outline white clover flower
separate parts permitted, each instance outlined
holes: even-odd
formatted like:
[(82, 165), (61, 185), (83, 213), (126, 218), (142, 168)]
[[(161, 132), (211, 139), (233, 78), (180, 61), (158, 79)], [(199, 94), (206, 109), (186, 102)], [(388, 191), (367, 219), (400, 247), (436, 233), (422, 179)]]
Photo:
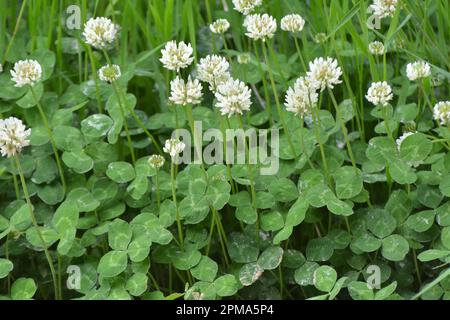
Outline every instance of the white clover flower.
[(293, 87), (289, 88), (286, 94), (285, 102), (286, 110), (292, 112), (296, 115), (300, 114), (302, 116), (309, 114), (312, 108), (316, 107), (318, 100), (318, 93), (316, 92), (317, 84), (312, 83), (310, 79), (302, 77), (297, 79)]
[(396, 140), (397, 149), (400, 150), (401, 145), (404, 140), (408, 137), (416, 133), (417, 132), (405, 132), (404, 134), (397, 139)]
[(111, 83), (118, 80), (119, 79), (121, 75), (121, 71), (119, 66), (114, 64), (112, 65), (106, 65), (100, 68), (98, 72), (98, 73), (100, 80)]
[(183, 152), (186, 146), (185, 145), (185, 144), (178, 139), (169, 139), (165, 141), (165, 146), (163, 147), (163, 151), (169, 154), (172, 158), (176, 157), (179, 153)]
[(1, 63), (0, 64), (0, 73), (4, 72), (3, 71), (3, 67)]
[(84, 26), (83, 35), (86, 43), (97, 49), (101, 50), (109, 48), (114, 42), (118, 34), (119, 29), (110, 19), (103, 17), (98, 17), (89, 19)]
[(176, 71), (178, 72), (179, 70), (188, 67), (192, 63), (194, 59), (192, 55), (193, 53), (193, 49), (190, 43), (187, 44), (182, 41), (177, 44), (175, 41), (171, 41), (166, 44), (165, 48), (161, 50), (162, 56), (160, 60), (163, 64), (166, 69)]
[(255, 10), (255, 8), (261, 5), (262, 4), (262, 0), (233, 0), (234, 8), (237, 11), (245, 15), (247, 15)]
[(215, 94), (217, 100), (216, 107), (220, 108), (221, 114), (230, 117), (234, 114), (243, 114), (244, 111), (249, 111), (251, 104), (251, 91), (245, 83), (239, 80), (235, 80), (230, 78), (227, 82), (219, 85)]
[(164, 165), (165, 161), (164, 157), (160, 155), (151, 155), (148, 160), (148, 163), (152, 168), (157, 169), (161, 168)]
[(0, 119), (0, 149), (1, 155), (9, 158), (21, 153), (23, 148), (29, 145), (29, 137), (31, 134), (31, 129), (27, 129), (20, 119), (14, 117), (10, 117), (6, 119)]
[(393, 98), (392, 88), (389, 86), (387, 82), (375, 82), (377, 83), (372, 83), (369, 89), (368, 90), (366, 97), (367, 100), (376, 106), (380, 105), (382, 106), (386, 106)]
[(382, 19), (388, 17), (393, 17), (394, 13), (395, 13), (398, 2), (398, 0), (374, 0), (372, 5), (368, 6), (372, 11), (375, 17), (379, 18), (377, 19)]
[(275, 18), (267, 14), (253, 14), (247, 16), (244, 21), (244, 26), (247, 30), (246, 35), (251, 38), (255, 40), (259, 40), (266, 41), (269, 37), (269, 39), (273, 37), (277, 29), (277, 24)]
[(324, 58), (320, 57), (309, 63), (309, 70), (307, 73), (308, 77), (313, 83), (317, 83), (317, 89), (324, 91), (326, 88), (333, 89), (335, 85), (342, 83), (341, 79), (342, 71), (338, 64), (337, 60), (327, 57), (326, 60)]
[(175, 79), (170, 82), (171, 91), (171, 95), (169, 99), (172, 103), (176, 105), (180, 105), (184, 106), (190, 104), (194, 105), (200, 103), (202, 98), (202, 86), (200, 82), (196, 79), (193, 81), (189, 75), (188, 79), (186, 83), (182, 78), (181, 79), (178, 75)]
[(431, 69), (429, 64), (425, 62), (421, 61), (416, 61), (416, 62), (408, 64), (406, 70), (408, 79), (412, 81), (418, 80), (424, 78), (430, 77), (431, 75)]
[(197, 78), (202, 81), (207, 82), (210, 86), (210, 91), (215, 91), (218, 85), (228, 80), (231, 76), (229, 70), (229, 64), (225, 58), (215, 55), (209, 55), (204, 58), (202, 58), (197, 66)]
[(281, 29), (285, 31), (294, 33), (301, 32), (303, 29), (305, 24), (305, 20), (298, 14), (291, 14), (284, 16), (281, 20)]
[(230, 27), (230, 24), (227, 19), (218, 19), (212, 23), (209, 27), (211, 31), (212, 32), (216, 34), (222, 34), (226, 32)]
[(15, 63), (13, 68), (10, 72), (12, 78), (10, 79), (15, 83), (15, 87), (22, 87), (26, 85), (32, 86), (42, 79), (42, 70), (41, 66), (38, 61), (34, 60), (22, 60)]
[(450, 101), (444, 101), (437, 103), (434, 107), (433, 114), (434, 112), (434, 119), (437, 121), (441, 121), (439, 122), (443, 125), (450, 125)]
[(386, 51), (383, 43), (379, 41), (374, 41), (369, 44), (369, 50), (372, 55), (384, 55)]

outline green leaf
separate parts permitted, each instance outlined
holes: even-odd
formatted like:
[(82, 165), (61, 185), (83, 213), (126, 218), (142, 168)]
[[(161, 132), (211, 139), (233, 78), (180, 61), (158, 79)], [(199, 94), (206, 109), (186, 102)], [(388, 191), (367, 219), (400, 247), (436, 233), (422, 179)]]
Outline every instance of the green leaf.
[(283, 217), (281, 213), (277, 211), (271, 211), (273, 212), (263, 213), (260, 217), (261, 229), (265, 231), (276, 231), (282, 229), (284, 225), (284, 221)]
[(306, 256), (308, 260), (313, 261), (326, 261), (330, 259), (334, 252), (334, 247), (332, 241), (326, 237), (322, 238), (311, 239), (308, 243), (306, 249)]
[(110, 278), (117, 276), (125, 270), (127, 266), (127, 253), (123, 251), (111, 251), (107, 253), (100, 259), (97, 270), (99, 274), (103, 277)]
[(233, 275), (229, 274), (227, 274), (216, 279), (213, 283), (213, 285), (217, 295), (221, 297), (233, 296), (238, 290), (238, 283), (236, 279)]
[(109, 164), (107, 169), (106, 174), (110, 179), (117, 183), (126, 183), (134, 179), (135, 177), (135, 171), (133, 167), (130, 163), (124, 162), (113, 162)]
[(442, 243), (446, 248), (450, 250), (450, 227), (446, 227), (442, 229), (441, 235), (441, 239)]
[(433, 260), (440, 259), (445, 257), (450, 256), (450, 251), (446, 250), (440, 250), (430, 249), (432, 250), (427, 250), (419, 254), (417, 258), (421, 261), (424, 262), (428, 262)]
[(406, 225), (413, 230), (420, 233), (429, 230), (432, 226), (434, 222), (435, 216), (436, 214), (434, 210), (426, 210), (410, 216), (406, 221)]
[(443, 177), (441, 182), (439, 185), (439, 189), (444, 196), (449, 197), (450, 197), (450, 174)]
[(0, 258), (0, 279), (2, 279), (6, 277), (13, 269), (13, 264), (10, 260), (6, 259)]
[(132, 231), (130, 225), (126, 222), (120, 219), (116, 219), (110, 224), (108, 234), (108, 242), (110, 247), (115, 250), (126, 250), (131, 240), (132, 236)]
[(283, 256), (283, 250), (281, 247), (277, 247), (273, 246), (268, 248), (264, 251), (262, 253), (258, 259), (257, 262), (260, 267), (265, 270), (272, 270), (277, 268), (280, 264), (282, 260)]
[(135, 273), (137, 274), (133, 274), (127, 281), (126, 284), (126, 288), (129, 293), (134, 296), (139, 296), (141, 295), (147, 290), (148, 286), (148, 277), (143, 273)]
[(352, 281), (348, 286), (348, 290), (351, 297), (355, 300), (373, 300), (374, 298), (374, 294), (372, 289), (368, 287), (368, 284), (364, 282), (356, 281)]
[(58, 126), (53, 129), (53, 135), (57, 148), (64, 151), (75, 151), (83, 149), (84, 145), (85, 145), (83, 136), (80, 130), (74, 127), (68, 126)]
[(395, 280), (393, 283), (375, 293), (374, 301), (375, 300), (384, 300), (388, 298), (394, 293), (397, 287), (397, 283)]
[(252, 206), (241, 206), (236, 209), (236, 219), (245, 223), (246, 224), (255, 224), (257, 220), (258, 216), (258, 215), (255, 209), (254, 210)]
[(197, 265), (200, 261), (202, 257), (201, 253), (197, 250), (190, 249), (190, 250), (181, 251), (177, 252), (173, 259), (173, 263), (176, 268), (180, 270), (187, 270), (191, 269)]
[(218, 266), (216, 262), (210, 258), (206, 256), (203, 256), (197, 266), (190, 270), (192, 275), (197, 279), (201, 281), (205, 281), (210, 282), (214, 281), (215, 278), (218, 270)]
[(400, 146), (400, 156), (406, 163), (417, 164), (423, 162), (427, 157), (430, 153), (433, 147), (431, 141), (429, 141), (425, 135), (420, 133), (416, 133), (405, 138), (402, 142)]
[(108, 132), (111, 128), (113, 124), (113, 120), (109, 116), (102, 114), (94, 114), (81, 121), (81, 131), (86, 137), (93, 138), (100, 138), (106, 136)]
[(313, 285), (314, 283), (314, 273), (317, 268), (319, 268), (319, 265), (314, 262), (308, 261), (295, 271), (294, 277), (295, 281), (298, 285), (303, 286)]
[(399, 235), (394, 234), (382, 240), (382, 254), (387, 260), (392, 261), (403, 261), (409, 251), (409, 245), (406, 239)]
[(379, 238), (384, 238), (391, 234), (397, 227), (395, 218), (391, 214), (385, 210), (379, 209), (373, 209), (369, 211), (366, 219), (368, 228), (373, 234)]
[[(54, 229), (47, 227), (43, 227), (39, 226), (37, 230), (36, 227), (32, 227), (27, 230), (26, 234), (26, 238), (29, 243), (34, 246), (38, 248), (43, 248), (43, 242), (44, 240), (45, 245), (47, 248), (49, 247), (59, 239), (59, 235), (58, 234)], [(41, 238), (38, 233), (38, 229), (41, 235), (43, 240), (42, 242)]]
[(34, 280), (30, 278), (18, 278), (13, 284), (11, 288), (11, 298), (14, 300), (27, 300), (31, 299), (34, 295), (37, 289), (37, 287)]
[(338, 169), (334, 174), (336, 186), (336, 194), (339, 199), (350, 199), (354, 197), (360, 193), (363, 187), (363, 183), (360, 170), (349, 166), (345, 166)]
[(63, 153), (62, 158), (65, 165), (69, 168), (75, 171), (76, 173), (83, 174), (89, 171), (93, 168), (94, 164), (93, 159), (86, 154), (84, 150), (77, 150), (75, 151), (67, 151)]
[(254, 262), (258, 259), (259, 250), (254, 240), (246, 235), (238, 233), (232, 233), (228, 239), (228, 252), (232, 260), (238, 263), (247, 263)]
[(239, 273), (239, 279), (243, 286), (249, 286), (256, 282), (262, 275), (264, 271), (258, 264), (259, 263), (250, 263), (243, 265)]
[(309, 207), (309, 203), (302, 197), (299, 197), (294, 204), (290, 208), (286, 217), (286, 221), (285, 225), (294, 227), (302, 223), (305, 218), (306, 214), (307, 211)]
[(331, 267), (329, 266), (321, 266), (314, 271), (313, 276), (313, 283), (315, 287), (319, 290), (323, 292), (330, 292), (333, 288), (336, 282), (337, 278), (337, 274), (335, 270)]

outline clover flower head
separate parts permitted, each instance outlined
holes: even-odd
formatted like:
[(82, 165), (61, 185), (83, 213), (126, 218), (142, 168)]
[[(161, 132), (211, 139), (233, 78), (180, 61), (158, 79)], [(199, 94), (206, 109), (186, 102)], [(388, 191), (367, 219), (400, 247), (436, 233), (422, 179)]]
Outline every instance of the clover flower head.
[(420, 61), (416, 61), (416, 62), (408, 64), (406, 70), (408, 79), (412, 81), (415, 81), (421, 79), (426, 78), (431, 76), (431, 70), (430, 65), (426, 62)]
[(450, 125), (450, 101), (441, 101), (435, 105), (433, 110), (434, 116), (435, 121), (440, 121), (441, 125)]
[(97, 49), (101, 50), (109, 48), (114, 42), (117, 37), (119, 31), (119, 27), (113, 23), (110, 19), (103, 17), (99, 17), (95, 18), (91, 18), (85, 23), (84, 28), (83, 35), (86, 43)]
[(0, 64), (0, 73), (4, 72), (3, 71), (3, 67), (1, 63)]
[(178, 139), (169, 139), (165, 141), (165, 146), (163, 147), (163, 151), (167, 153), (173, 158), (177, 156), (179, 154), (184, 151), (185, 147), (186, 147), (185, 144)]
[(27, 129), (20, 119), (14, 117), (10, 117), (5, 119), (0, 119), (0, 151), (2, 156), (9, 158), (21, 153), (23, 148), (29, 145), (29, 138), (31, 134), (31, 129)]
[(383, 43), (379, 41), (374, 41), (369, 44), (369, 50), (372, 55), (376, 55), (381, 56), (379, 55), (384, 55), (386, 51)]
[(20, 60), (15, 63), (13, 68), (10, 72), (12, 78), (10, 79), (15, 83), (15, 87), (22, 87), (26, 85), (34, 86), (37, 82), (41, 80), (42, 76), (42, 68), (38, 61), (32, 60), (26, 59), (28, 60)]
[(264, 41), (273, 37), (277, 29), (277, 24), (275, 18), (267, 14), (253, 14), (247, 16), (244, 21), (244, 26), (247, 30), (246, 36), (255, 40), (260, 40)]
[(227, 19), (218, 19), (212, 23), (209, 27), (211, 31), (212, 32), (216, 34), (222, 34), (226, 32), (230, 27), (230, 24)]
[(164, 165), (165, 161), (164, 157), (163, 156), (154, 154), (155, 155), (151, 155), (148, 160), (148, 164), (151, 165), (149, 166), (155, 169), (159, 169)]
[(281, 20), (281, 29), (285, 31), (294, 33), (301, 32), (303, 29), (305, 24), (305, 20), (298, 14), (291, 14), (284, 16)]
[(197, 78), (194, 80), (189, 76), (187, 81), (185, 82), (181, 77), (177, 76), (174, 80), (172, 80), (170, 84), (171, 90), (171, 95), (169, 99), (173, 104), (185, 106), (189, 104), (194, 105), (200, 103), (202, 98), (202, 86)]
[(162, 56), (160, 60), (165, 68), (169, 70), (177, 71), (178, 73), (179, 70), (188, 67), (192, 63), (194, 59), (192, 55), (193, 51), (191, 44), (187, 44), (182, 41), (177, 44), (175, 41), (169, 41), (161, 51)]
[(396, 10), (398, 2), (398, 0), (374, 0), (372, 5), (368, 6), (373, 13), (376, 18), (381, 19), (388, 17), (393, 17), (394, 14)]
[(251, 105), (251, 91), (245, 83), (239, 80), (230, 79), (224, 83), (219, 85), (215, 94), (217, 100), (216, 107), (220, 108), (221, 114), (230, 117), (234, 114), (243, 114), (243, 112), (249, 110)]
[(110, 65), (110, 64), (104, 66), (99, 69), (98, 73), (100, 80), (111, 83), (118, 80), (119, 79), (121, 75), (121, 71), (119, 66), (114, 64)]
[(256, 7), (260, 6), (262, 4), (262, 0), (233, 0), (234, 9), (239, 12), (245, 15), (247, 15), (254, 11)]
[(209, 55), (204, 58), (202, 58), (197, 66), (197, 78), (202, 81), (207, 82), (210, 86), (210, 91), (215, 91), (218, 85), (228, 80), (231, 76), (229, 70), (229, 64), (225, 58), (217, 55)]
[(310, 114), (311, 109), (317, 105), (318, 99), (318, 94), (316, 90), (317, 84), (313, 83), (309, 78), (305, 77), (301, 77), (295, 81), (294, 86), (289, 88), (286, 94), (285, 102), (286, 110), (292, 112), (296, 115), (300, 115), (302, 116)]
[(324, 91), (326, 88), (333, 89), (335, 85), (342, 83), (341, 79), (342, 71), (338, 64), (337, 60), (329, 57), (326, 58), (320, 57), (309, 63), (309, 70), (307, 73), (308, 77), (312, 82), (317, 84), (317, 89)]
[(367, 100), (376, 106), (386, 106), (393, 98), (392, 88), (388, 85), (388, 83), (384, 81), (385, 82), (378, 82), (372, 83), (369, 89), (368, 90), (366, 97)]

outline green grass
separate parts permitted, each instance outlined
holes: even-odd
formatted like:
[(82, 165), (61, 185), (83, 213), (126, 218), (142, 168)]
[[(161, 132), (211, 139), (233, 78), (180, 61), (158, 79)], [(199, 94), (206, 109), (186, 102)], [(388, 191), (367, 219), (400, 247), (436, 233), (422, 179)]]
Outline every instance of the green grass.
[[(367, 27), (369, 0), (323, 0), (265, 0), (257, 12), (270, 14), (278, 20), (276, 36), (264, 43), (246, 38), (242, 15), (233, 9), (232, 0), (135, 0), (125, 1), (49, 0), (7, 1), (0, 1), (0, 58), (4, 71), (0, 76), (0, 119), (15, 115), (32, 129), (31, 145), (19, 157), (22, 170), (10, 159), (0, 158), (0, 297), (48, 299), (126, 299), (193, 298), (284, 299), (450, 299), (449, 267), (450, 251), (449, 189), (450, 167), (450, 127), (434, 122), (432, 109), (437, 102), (450, 100), (450, 3), (445, 0), (403, 1), (393, 17), (384, 19), (378, 31)], [(280, 171), (274, 176), (261, 176), (255, 165), (172, 165), (168, 156), (164, 167), (156, 172), (146, 164), (149, 155), (159, 153), (175, 128), (192, 129), (192, 120), (203, 121), (204, 128), (280, 128)], [(162, 67), (160, 51), (169, 40), (190, 42), (194, 50), (194, 64), (179, 73), (184, 78), (194, 72), (197, 61), (209, 54), (223, 55), (230, 62), (232, 75), (248, 84), (252, 90), (252, 110), (241, 117), (223, 118), (214, 106), (215, 99), (204, 84), (203, 102), (192, 109), (169, 105), (170, 82), (177, 74)], [(286, 111), (283, 104), (286, 91), (316, 57), (335, 57), (343, 71), (342, 84), (320, 94), (319, 106), (307, 121)], [(105, 53), (87, 46), (82, 35), (83, 24), (91, 17), (106, 16), (120, 27), (120, 34), (112, 49)], [(37, 59), (44, 68), (44, 81), (33, 89), (34, 97), (26, 88), (14, 88), (9, 73), (16, 61), (30, 57)], [(386, 81), (393, 87), (395, 98), (386, 109), (374, 107), (364, 98), (371, 82)], [(406, 76), (406, 64), (421, 59), (431, 64), (433, 78), (411, 83)], [(299, 13), (306, 21), (305, 29), (295, 37), (280, 29), (280, 19), (288, 13)], [(112, 86), (99, 80), (97, 70), (109, 60), (121, 66), (122, 78)], [(66, 289), (67, 266), (80, 266), (83, 277), (81, 290)], [(369, 265), (380, 266), (383, 291), (368, 289), (365, 282)], [(66, 26), (68, 5), (80, 7), (81, 29), (69, 30)], [(210, 33), (208, 25), (217, 18), (226, 18), (232, 26), (223, 37)], [(117, 125), (100, 134), (86, 121), (101, 113), (103, 121)], [(367, 48), (374, 39), (384, 43), (388, 54), (375, 58)], [(418, 132), (397, 150), (394, 140), (409, 131)], [(237, 63), (240, 54), (251, 54), (248, 64)]]

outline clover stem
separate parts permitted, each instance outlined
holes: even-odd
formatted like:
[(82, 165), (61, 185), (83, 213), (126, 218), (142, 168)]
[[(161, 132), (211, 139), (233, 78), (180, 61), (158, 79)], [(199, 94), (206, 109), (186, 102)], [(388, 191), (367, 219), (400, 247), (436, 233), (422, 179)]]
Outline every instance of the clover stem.
[(159, 169), (156, 169), (155, 180), (156, 190), (156, 194), (158, 210), (160, 207), (160, 195), (159, 178)]
[(269, 71), (269, 77), (271, 84), (276, 105), (280, 119), (281, 122), (285, 133), (287, 137), (288, 143), (291, 149), (292, 155), (296, 158), (297, 158), (297, 154), (296, 154), (294, 146), (292, 142), (291, 136), (284, 118), (283, 110), (281, 108), (275, 83), (272, 71), (269, 65), (269, 61), (265, 44), (263, 42), (262, 44), (262, 48), (264, 59)]
[(22, 187), (23, 192), (25, 197), (29, 212), (30, 218), (38, 236), (38, 237), (42, 244), (45, 256), (51, 272), (53, 282), (55, 298), (57, 300), (59, 300), (59, 296), (58, 291), (59, 293), (58, 283), (55, 270), (51, 256), (48, 250), (47, 245), (39, 228), (34, 212), (33, 206), (32, 206), (28, 190), (23, 172), (18, 156), (14, 156), (15, 162), (19, 175)]
[[(11, 172), (13, 178), (14, 188), (17, 200), (19, 200), (20, 196), (20, 193), (19, 186), (16, 174), (13, 172)], [(11, 163), (11, 167), (13, 168), (14, 166), (14, 162), (12, 158), (10, 159)]]
[(272, 128), (273, 122), (273, 120), (271, 108), (271, 104), (268, 87), (267, 82), (262, 65), (257, 46), (255, 44), (254, 49), (256, 58), (258, 62), (258, 66), (263, 85), (264, 93), (266, 104), (266, 112), (268, 113), (269, 119), (269, 124)]
[(183, 234), (182, 227), (179, 213), (179, 209), (177, 201), (176, 190), (176, 182), (175, 169), (175, 165), (174, 161), (176, 157), (172, 157), (171, 166), (171, 175), (172, 195), (173, 201), (176, 207), (176, 217), (179, 240), (179, 243), (182, 249), (183, 247), (184, 249)]
[(312, 113), (311, 113), (314, 123), (314, 130), (313, 130), (315, 134), (317, 142), (319, 146), (322, 162), (325, 172), (328, 185), (331, 186), (331, 178), (330, 178), (328, 166), (324, 150), (323, 145), (321, 141), (319, 130), (319, 123), (318, 119), (319, 117), (318, 112), (316, 108), (312, 108)]
[(136, 162), (136, 159), (134, 150), (131, 138), (129, 131), (127, 120), (125, 116), (125, 111), (122, 104), (115, 81), (112, 81), (112, 86), (116, 95), (117, 100), (119, 105), (119, 109), (123, 120), (123, 124), (125, 129), (128, 145), (133, 164), (137, 163)]
[(61, 162), (55, 142), (48, 120), (45, 114), (34, 90), (32, 86), (30, 86), (30, 90), (37, 105), (38, 110), (48, 135), (52, 148), (55, 158), (59, 173), (61, 182), (62, 184), (64, 194), (65, 194), (67, 190), (65, 177)]
[(303, 68), (305, 73), (306, 71), (307, 73), (307, 67), (302, 54), (299, 46), (297, 37), (295, 35), (293, 36), (296, 49)]
[(300, 139), (302, 151), (305, 155), (307, 158), (308, 163), (313, 170), (315, 167), (306, 151), (305, 147), (303, 131), (304, 129), (304, 119), (302, 115), (300, 118)]
[(336, 113), (336, 117), (340, 123), (342, 132), (347, 146), (347, 150), (349, 154), (352, 164), (355, 169), (357, 169), (355, 160), (354, 156), (348, 136), (348, 131), (342, 118), (340, 114), (340, 110), (333, 92), (329, 87), (328, 90), (332, 101), (335, 108)]

